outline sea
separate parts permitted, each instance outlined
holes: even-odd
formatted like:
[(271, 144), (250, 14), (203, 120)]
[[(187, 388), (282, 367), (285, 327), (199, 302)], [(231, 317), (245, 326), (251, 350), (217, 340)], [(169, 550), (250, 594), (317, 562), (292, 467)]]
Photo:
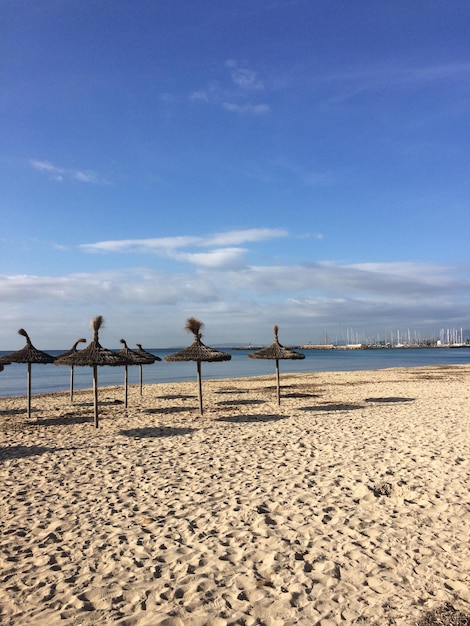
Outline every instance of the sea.
[[(352, 350), (325, 349), (319, 350), (300, 350), (305, 356), (304, 360), (280, 360), (281, 378), (283, 373), (310, 373), (314, 372), (374, 370), (398, 367), (417, 367), (433, 365), (454, 365), (470, 363), (470, 347), (442, 348), (404, 348)], [(230, 353), (232, 357), (230, 361), (202, 364), (202, 379), (219, 379), (248, 377), (275, 374), (275, 362), (268, 360), (249, 359), (247, 355), (255, 350), (234, 350), (218, 348)], [(163, 360), (150, 365), (143, 365), (143, 384), (164, 383), (197, 380), (196, 362), (165, 362), (164, 357), (177, 349), (146, 349)], [(70, 367), (51, 364), (32, 364), (31, 391), (32, 395), (65, 391), (70, 388)], [(9, 397), (26, 395), (27, 383), (27, 364), (13, 364), (4, 367), (0, 375), (0, 397)], [(114, 367), (104, 366), (99, 368), (98, 379), (99, 386), (115, 386), (124, 384), (124, 367)], [(92, 388), (92, 369), (88, 367), (74, 367), (74, 390)], [(139, 366), (128, 366), (128, 384), (139, 384)], [(66, 350), (52, 351), (44, 350), (54, 357), (62, 353)], [(5, 356), (8, 352), (0, 352), (0, 356)]]

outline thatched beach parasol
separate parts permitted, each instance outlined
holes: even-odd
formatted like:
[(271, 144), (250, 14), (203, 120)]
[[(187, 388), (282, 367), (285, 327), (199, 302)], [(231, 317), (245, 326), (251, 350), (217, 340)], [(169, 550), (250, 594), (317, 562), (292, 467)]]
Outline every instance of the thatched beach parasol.
[(274, 340), (273, 344), (254, 353), (250, 353), (248, 356), (254, 359), (268, 359), (276, 361), (277, 398), (278, 404), (280, 406), (280, 385), (279, 362), (280, 359), (304, 359), (305, 355), (297, 352), (291, 349), (286, 348), (279, 343), (278, 336), (278, 332), (279, 328), (276, 324), (273, 328), (274, 334)]
[(142, 373), (143, 368), (142, 366), (146, 364), (152, 364), (157, 361), (161, 361), (162, 359), (156, 355), (154, 355), (147, 351), (143, 349), (142, 344), (136, 343), (138, 349), (135, 352), (139, 355), (147, 359), (147, 360), (139, 364), (140, 376), (140, 394), (142, 397), (142, 387), (143, 371)]
[(54, 357), (35, 348), (32, 344), (27, 332), (22, 328), (18, 330), (18, 334), (19, 334), (26, 338), (26, 344), (24, 348), (18, 351), (6, 355), (0, 359), (0, 364), (19, 363), (27, 363), (28, 367), (27, 374), (27, 415), (29, 419), (31, 416), (31, 378), (32, 364), (46, 364), (54, 362)]
[(103, 325), (104, 321), (102, 316), (98, 316), (93, 319), (91, 324), (94, 332), (93, 338), (89, 345), (84, 349), (60, 358), (56, 359), (56, 365), (77, 366), (88, 366), (93, 368), (94, 415), (94, 419), (95, 427), (98, 427), (98, 366), (120, 366), (126, 364), (122, 357), (108, 349), (101, 346), (99, 342), (99, 330)]
[[(68, 356), (77, 352), (77, 347), (79, 343), (86, 343), (86, 338), (79, 338), (73, 345), (70, 350), (66, 351), (66, 352), (61, 354), (56, 357), (56, 360)], [(71, 365), (70, 380), (70, 401), (73, 402), (74, 382), (74, 365)]]
[(119, 340), (124, 346), (117, 354), (122, 357), (125, 361), (125, 377), (124, 381), (125, 389), (125, 408), (129, 407), (128, 406), (128, 365), (141, 365), (146, 364), (153, 363), (156, 357), (151, 361), (144, 354), (140, 354), (136, 351), (130, 349), (124, 339)]
[(226, 361), (231, 360), (231, 355), (226, 353), (215, 350), (204, 345), (201, 340), (201, 330), (204, 324), (195, 318), (192, 317), (187, 320), (185, 327), (185, 331), (193, 333), (194, 337), (194, 342), (188, 347), (180, 351), (165, 357), (165, 361), (197, 361), (197, 370), (199, 401), (199, 406), (200, 414), (203, 415), (202, 389), (201, 372), (201, 361), (211, 362)]

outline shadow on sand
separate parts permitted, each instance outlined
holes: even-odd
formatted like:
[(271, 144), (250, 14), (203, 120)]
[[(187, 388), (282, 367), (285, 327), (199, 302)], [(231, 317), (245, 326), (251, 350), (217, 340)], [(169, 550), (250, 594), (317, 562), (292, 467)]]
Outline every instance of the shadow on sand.
[[(103, 400), (99, 399), (98, 402), (99, 406), (112, 406), (117, 405), (115, 406), (123, 405), (124, 401), (119, 399), (105, 400)], [(84, 402), (73, 402), (74, 407), (75, 406), (88, 407), (93, 407), (94, 405), (93, 401), (89, 402), (88, 401)]]
[(284, 398), (317, 398), (321, 397), (321, 394), (313, 393), (296, 392), (292, 392), (290, 393), (285, 393), (281, 396)]
[(156, 396), (156, 398), (166, 400), (177, 400), (194, 399), (198, 397), (195, 395), (176, 394), (174, 395), (170, 395)]
[(288, 416), (281, 415), (263, 414), (252, 414), (250, 415), (229, 416), (217, 418), (215, 421), (227, 422), (232, 423), (245, 423), (268, 422), (277, 421), (288, 418)]
[(415, 398), (399, 397), (378, 397), (376, 398), (366, 398), (365, 401), (370, 403), (374, 402), (381, 403), (391, 403), (410, 402), (415, 401)]
[(216, 403), (219, 406), (227, 406), (250, 405), (258, 405), (266, 403), (266, 401), (253, 399), (254, 400), (228, 400), (220, 401)]
[(53, 452), (55, 451), (51, 448), (40, 446), (30, 446), (14, 445), (10, 446), (0, 447), (0, 461), (7, 460), (15, 458), (25, 458), (31, 456), (35, 456), (43, 454), (49, 452)]
[(189, 435), (197, 431), (197, 429), (189, 428), (167, 427), (163, 427), (145, 427), (126, 430), (120, 430), (118, 434), (125, 436), (136, 438), (161, 438), (174, 436)]
[[(26, 408), (24, 409), (4, 409), (0, 410), (0, 415), (8, 416), (19, 415), (23, 414), (26, 415), (27, 414), (27, 410)], [(38, 409), (33, 408), (32, 407), (31, 412), (37, 411)]]
[(31, 425), (40, 426), (62, 426), (79, 424), (84, 423), (89, 423), (93, 422), (93, 415), (82, 415), (66, 414), (55, 417), (42, 418), (38, 418), (33, 422), (31, 422)]
[(169, 414), (185, 412), (190, 412), (196, 407), (187, 406), (181, 407), (180, 405), (176, 407), (161, 407), (145, 409), (143, 412), (149, 414)]
[(299, 407), (299, 410), (305, 411), (316, 412), (326, 412), (347, 411), (356, 410), (365, 408), (364, 405), (355, 404), (351, 404), (331, 403), (332, 404), (317, 405), (315, 406)]

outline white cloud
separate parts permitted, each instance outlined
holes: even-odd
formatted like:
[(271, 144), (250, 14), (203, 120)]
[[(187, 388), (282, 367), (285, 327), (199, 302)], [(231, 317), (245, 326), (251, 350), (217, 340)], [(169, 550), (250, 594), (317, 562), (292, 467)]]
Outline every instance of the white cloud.
[[(246, 250), (237, 246), (248, 243), (254, 243), (288, 236), (288, 232), (282, 229), (256, 228), (255, 229), (237, 230), (211, 234), (204, 236), (181, 236), (175, 237), (105, 241), (88, 244), (83, 244), (79, 247), (86, 252), (115, 253), (141, 253), (154, 254), (182, 262), (191, 263), (200, 266), (219, 268), (241, 267), (244, 263), (243, 259)], [(204, 252), (193, 252), (193, 248), (210, 248), (211, 250)]]
[(130, 239), (118, 240), (110, 240), (87, 244), (80, 244), (79, 248), (86, 252), (101, 252), (105, 253), (110, 252), (155, 253), (168, 251), (179, 248), (198, 244), (199, 238), (195, 237), (168, 237), (166, 238)]
[(192, 92), (190, 95), (190, 100), (195, 101), (205, 102), (209, 102), (209, 97), (205, 90), (199, 90)]
[(173, 256), (174, 259), (191, 263), (198, 266), (215, 269), (219, 268), (228, 269), (240, 268), (245, 265), (244, 258), (246, 250), (242, 248), (222, 248), (207, 252), (197, 253), (175, 253)]
[(363, 94), (370, 92), (401, 89), (414, 89), (420, 85), (443, 82), (449, 82), (456, 79), (461, 80), (467, 78), (470, 74), (470, 62), (461, 63), (440, 64), (417, 66), (412, 66), (400, 63), (387, 65), (383, 63), (377, 64), (373, 62), (371, 64), (347, 71), (335, 73), (323, 76), (315, 76), (314, 80), (326, 84), (339, 85), (338, 91), (326, 100), (326, 104), (333, 104), (342, 103)]
[[(441, 294), (459, 289), (468, 289), (468, 285), (453, 268), (422, 263), (367, 263), (343, 265), (329, 262), (307, 262), (295, 265), (250, 265), (247, 259), (250, 251), (247, 245), (289, 236), (289, 232), (282, 229), (259, 228), (208, 234), (203, 236), (179, 236), (175, 237), (105, 241), (80, 245), (85, 252), (150, 254), (194, 266), (208, 279), (212, 270), (217, 270), (216, 283), (223, 274), (223, 282), (218, 289), (238, 291), (264, 296), (269, 293), (319, 293), (323, 291), (344, 296), (350, 293), (360, 293), (365, 297), (387, 294), (387, 298), (405, 298), (407, 293), (433, 298), (437, 288)], [(321, 232), (311, 236), (320, 241), (324, 236)]]
[(255, 228), (251, 229), (229, 231), (210, 235), (202, 241), (206, 242), (202, 245), (216, 245), (241, 244), (251, 242), (256, 242), (286, 237), (290, 234), (286, 230), (277, 228), (276, 229), (268, 228)]
[(258, 90), (263, 89), (263, 85), (262, 81), (258, 79), (256, 72), (248, 69), (235, 68), (231, 75), (232, 81), (239, 87), (244, 90)]
[(52, 307), (62, 304), (73, 305), (79, 303), (86, 303), (101, 306), (111, 301), (115, 304), (128, 304), (165, 305), (181, 303), (186, 300), (199, 301), (202, 297), (206, 302), (218, 297), (209, 280), (204, 282), (197, 276), (183, 275), (170, 275), (159, 271), (146, 268), (133, 268), (128, 270), (87, 273), (74, 273), (59, 277), (24, 275), (0, 276), (0, 296), (2, 300), (16, 306), (21, 303), (31, 305), (35, 303), (49, 302)]
[(398, 65), (385, 66), (367, 68), (356, 72), (346, 73), (338, 76), (344, 78), (359, 78), (370, 79), (373, 83), (381, 85), (410, 85), (422, 82), (427, 82), (447, 80), (455, 77), (460, 78), (470, 76), (470, 62), (463, 63), (438, 64), (422, 66)]
[(423, 288), (429, 289), (457, 287), (461, 282), (458, 277), (458, 273), (451, 267), (443, 266), (437, 266), (433, 264), (410, 262), (396, 262), (392, 263), (371, 263), (351, 264), (351, 268), (360, 272), (366, 272), (368, 276), (375, 277), (378, 281), (385, 277), (390, 284), (399, 285), (408, 283), (411, 281), (418, 281)]
[(49, 174), (51, 179), (59, 182), (63, 181), (66, 171), (62, 168), (57, 167), (50, 163), (46, 161), (41, 161), (31, 160), (30, 162), (32, 167), (37, 170)]
[(264, 115), (270, 111), (270, 105), (264, 102), (252, 102), (254, 94), (264, 91), (264, 83), (255, 71), (249, 68), (243, 67), (239, 67), (235, 59), (226, 60), (225, 66), (228, 70), (228, 76), (226, 75), (223, 80), (217, 81), (211, 81), (207, 88), (198, 89), (191, 92), (189, 97), (190, 101), (211, 104), (222, 107), (227, 111), (240, 114), (253, 115)]
[(190, 260), (196, 270), (176, 273), (145, 267), (136, 267), (125, 270), (77, 273), (60, 276), (0, 276), (0, 296), (4, 310), (0, 340), (3, 349), (13, 348), (17, 327), (29, 325), (42, 337), (50, 337), (49, 347), (65, 347), (84, 332), (79, 324), (86, 324), (95, 314), (103, 314), (110, 320), (111, 344), (117, 345), (123, 330), (152, 346), (177, 345), (185, 317), (198, 315), (221, 341), (261, 341), (274, 323), (290, 326), (290, 341), (301, 343), (321, 335), (323, 331), (336, 332), (341, 324), (365, 329), (371, 332), (400, 327), (438, 331), (443, 327), (453, 326), (468, 328), (468, 310), (470, 302), (470, 286), (465, 268), (412, 263), (340, 265), (333, 262), (237, 267), (242, 250), (227, 248), (191, 253), (175, 249), (175, 253), (199, 257)]
[(269, 113), (270, 109), (269, 105), (265, 104), (243, 103), (228, 102), (224, 102), (223, 105), (224, 109), (230, 112), (245, 114), (250, 114), (261, 115)]
[(94, 184), (98, 183), (97, 175), (93, 172), (85, 171), (76, 171), (72, 172), (72, 177), (76, 180), (80, 182), (90, 183), (94, 183)]
[(38, 171), (43, 172), (49, 175), (50, 179), (58, 182), (62, 182), (66, 180), (73, 180), (84, 183), (95, 184), (104, 183), (105, 181), (100, 179), (95, 172), (88, 170), (78, 170), (59, 167), (47, 161), (30, 160), (30, 163), (32, 167)]
[[(341, 298), (353, 293), (368, 297), (380, 294), (393, 298), (405, 299), (411, 294), (434, 298), (437, 288), (441, 295), (446, 292), (450, 293), (460, 290), (470, 292), (470, 284), (459, 277), (455, 269), (429, 264), (412, 264), (408, 263), (398, 264), (373, 264), (371, 268), (366, 265), (339, 265), (334, 263), (318, 262), (291, 266), (250, 267), (250, 273), (244, 275), (244, 287), (254, 293), (283, 292), (294, 292), (298, 294), (305, 292), (338, 294)], [(227, 284), (233, 278), (232, 289), (240, 288), (238, 275), (230, 275), (225, 278)]]

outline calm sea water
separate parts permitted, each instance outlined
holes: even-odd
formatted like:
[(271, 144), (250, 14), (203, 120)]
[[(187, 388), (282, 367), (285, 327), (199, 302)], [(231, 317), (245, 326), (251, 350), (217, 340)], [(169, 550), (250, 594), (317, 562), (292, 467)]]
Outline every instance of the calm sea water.
[[(280, 373), (373, 370), (394, 367), (414, 367), (432, 365), (466, 364), (470, 362), (470, 348), (431, 348), (427, 349), (357, 350), (304, 350), (305, 359), (292, 361), (284, 360), (280, 362)], [(248, 358), (249, 351), (235, 350), (230, 352), (232, 356), (231, 361), (216, 363), (202, 363), (203, 378), (212, 379), (235, 378), (274, 374), (275, 366), (274, 361), (256, 360)], [(148, 350), (161, 358), (161, 362), (143, 366), (143, 384), (196, 380), (196, 364), (192, 362), (175, 363), (163, 361), (164, 357), (175, 350)], [(70, 382), (70, 367), (32, 364), (32, 394), (68, 391)], [(0, 374), (0, 397), (26, 395), (27, 364), (10, 364)], [(124, 381), (124, 367), (99, 367), (99, 386), (121, 385)], [(92, 370), (88, 367), (76, 367), (74, 373), (74, 389), (90, 388), (92, 384)], [(139, 384), (139, 368), (132, 365), (129, 369), (129, 384)], [(54, 356), (64, 351), (49, 351)]]

